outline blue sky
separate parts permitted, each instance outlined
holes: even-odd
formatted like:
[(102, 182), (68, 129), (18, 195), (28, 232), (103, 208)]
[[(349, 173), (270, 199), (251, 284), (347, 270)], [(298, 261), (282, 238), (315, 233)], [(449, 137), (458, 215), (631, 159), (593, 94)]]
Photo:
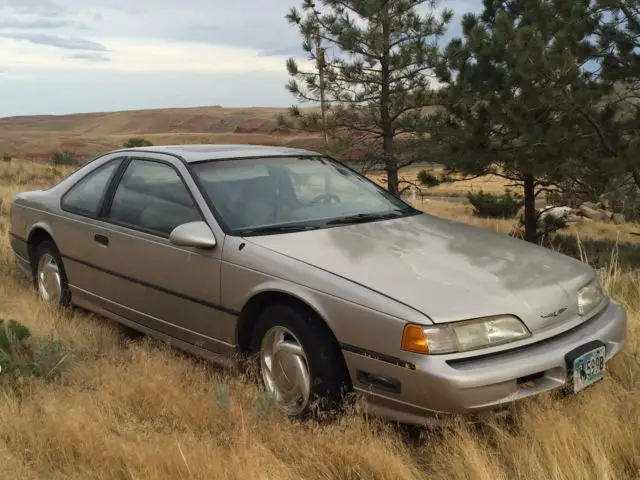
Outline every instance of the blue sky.
[[(304, 57), (298, 32), (285, 21), (284, 16), (291, 6), (300, 7), (300, 0), (0, 0), (0, 116), (124, 110), (131, 109), (220, 105), (231, 107), (264, 106), (289, 106), (294, 100), (283, 88), (288, 79), (285, 67), (286, 57), (294, 56)], [(481, 8), (481, 0), (447, 0), (440, 4), (460, 13)], [(455, 18), (449, 36), (459, 32), (459, 19)]]

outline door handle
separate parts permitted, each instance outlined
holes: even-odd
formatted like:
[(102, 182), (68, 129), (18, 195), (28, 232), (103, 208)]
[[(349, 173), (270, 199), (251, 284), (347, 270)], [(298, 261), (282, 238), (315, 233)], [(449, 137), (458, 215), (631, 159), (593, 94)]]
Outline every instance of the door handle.
[(109, 238), (103, 235), (97, 234), (95, 235), (94, 236), (94, 240), (101, 245), (105, 247), (108, 246), (109, 242)]

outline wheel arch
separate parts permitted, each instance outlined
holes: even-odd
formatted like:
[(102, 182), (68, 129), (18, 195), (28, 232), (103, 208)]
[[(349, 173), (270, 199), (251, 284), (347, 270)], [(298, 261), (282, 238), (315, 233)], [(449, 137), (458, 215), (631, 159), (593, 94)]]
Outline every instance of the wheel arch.
[(50, 241), (58, 247), (50, 227), (45, 222), (39, 222), (32, 227), (27, 238), (27, 248), (30, 264), (32, 269), (32, 273), (35, 273), (35, 252), (38, 245), (44, 241)]
[(261, 313), (269, 306), (279, 304), (283, 304), (304, 310), (314, 317), (325, 327), (335, 341), (338, 348), (340, 344), (332, 328), (321, 313), (319, 308), (315, 307), (312, 302), (290, 292), (276, 289), (268, 289), (256, 293), (247, 300), (238, 317), (236, 328), (236, 342), (239, 353), (244, 354), (250, 353), (250, 344), (254, 328)]
[(340, 343), (334, 331), (321, 313), (321, 309), (314, 305), (314, 302), (307, 300), (303, 297), (290, 292), (276, 289), (267, 289), (256, 293), (246, 302), (238, 318), (236, 329), (236, 342), (238, 354), (245, 358), (251, 354), (251, 342), (255, 327), (262, 312), (271, 305), (289, 305), (307, 312), (316, 319), (317, 324), (325, 329), (329, 337), (334, 343), (333, 348), (338, 362), (344, 374), (347, 392), (353, 388), (353, 380), (350, 375), (348, 365)]

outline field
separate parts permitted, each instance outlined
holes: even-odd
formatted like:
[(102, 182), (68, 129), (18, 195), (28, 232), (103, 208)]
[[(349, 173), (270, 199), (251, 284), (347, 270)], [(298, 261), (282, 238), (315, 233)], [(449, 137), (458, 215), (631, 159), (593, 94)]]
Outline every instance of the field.
[[(494, 175), (487, 175), (482, 177), (462, 181), (462, 180), (450, 183), (446, 183), (433, 187), (428, 187), (420, 186), (420, 191), (424, 196), (447, 197), (466, 197), (468, 192), (477, 192), (481, 190), (488, 193), (497, 194), (502, 194), (508, 189), (515, 193), (523, 194), (522, 188), (518, 186), (512, 186), (508, 181), (501, 177)], [(428, 171), (437, 177), (441, 176), (443, 172), (442, 168), (422, 167), (408, 167), (401, 170), (399, 176), (400, 182), (405, 182), (401, 187), (411, 186), (410, 188), (417, 192), (416, 186), (419, 186), (418, 176), (418, 172), (423, 169)], [(385, 186), (385, 177), (384, 172), (371, 172), (370, 177), (379, 184)]]
[[(71, 150), (81, 159), (86, 159), (112, 149), (119, 148), (126, 139), (135, 136), (141, 136), (157, 144), (214, 143), (218, 144), (239, 143), (279, 145), (323, 151), (324, 143), (320, 136), (312, 133), (287, 131), (278, 126), (277, 115), (286, 113), (286, 108), (236, 108), (202, 107), (200, 108), (166, 109), (52, 116), (36, 116), (0, 118), (0, 155), (9, 154), (19, 161), (25, 160), (39, 162), (48, 161), (54, 152), (60, 150)], [(505, 180), (499, 177), (489, 176), (483, 178), (443, 185), (425, 190), (427, 194), (437, 196), (465, 196), (468, 191), (477, 191), (481, 189), (487, 192), (500, 193), (505, 190)], [(402, 171), (401, 178), (416, 184), (416, 176), (420, 168), (407, 168)], [(382, 181), (382, 173), (376, 172), (371, 176), (378, 181)], [(439, 174), (437, 169), (432, 173)]]
[[(0, 318), (20, 320), (41, 337), (53, 332), (73, 349), (69, 367), (57, 381), (27, 380), (16, 391), (0, 387), (0, 478), (68, 480), (103, 479), (460, 479), (640, 479), (640, 268), (626, 262), (640, 249), (640, 238), (630, 233), (640, 229), (637, 225), (616, 226), (592, 223), (564, 233), (574, 245), (576, 234), (589, 253), (593, 241), (607, 248), (594, 251), (602, 264), (610, 263), (603, 273), (607, 290), (628, 309), (630, 332), (628, 347), (607, 367), (607, 380), (577, 396), (562, 398), (547, 395), (517, 404), (510, 422), (480, 416), (474, 424), (467, 419), (453, 419), (439, 428), (417, 432), (376, 421), (355, 410), (332, 425), (296, 424), (286, 421), (267, 404), (252, 380), (229, 374), (149, 340), (134, 340), (112, 322), (86, 313), (54, 311), (38, 302), (32, 289), (13, 264), (8, 237), (8, 206), (15, 192), (49, 185), (67, 171), (40, 164), (15, 161), (0, 165), (0, 271)], [(417, 206), (432, 213), (508, 233), (514, 226), (512, 221), (490, 221), (471, 218), (469, 207), (435, 200), (418, 202)], [(610, 253), (624, 250), (628, 256), (612, 257)]]
[(168, 109), (48, 116), (33, 116), (0, 118), (0, 154), (8, 153), (21, 160), (41, 161), (49, 159), (55, 150), (72, 150), (82, 159), (94, 156), (107, 150), (120, 147), (126, 139), (135, 136), (143, 136), (155, 144), (198, 143), (243, 143), (266, 144), (313, 148), (323, 146), (320, 137), (309, 133), (288, 132), (278, 127), (277, 115), (285, 113), (287, 109), (269, 108), (246, 108), (242, 109), (211, 107)]

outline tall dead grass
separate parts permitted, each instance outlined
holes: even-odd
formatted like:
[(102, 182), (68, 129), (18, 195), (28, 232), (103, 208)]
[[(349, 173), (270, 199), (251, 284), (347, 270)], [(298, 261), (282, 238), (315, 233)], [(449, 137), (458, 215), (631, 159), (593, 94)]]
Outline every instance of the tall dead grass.
[[(473, 424), (464, 419), (453, 419), (437, 429), (415, 432), (373, 420), (355, 412), (330, 425), (289, 423), (264, 402), (264, 398), (250, 380), (229, 374), (149, 340), (132, 341), (116, 325), (102, 318), (81, 312), (59, 312), (42, 305), (14, 267), (9, 249), (6, 208), (2, 207), (0, 268), (6, 273), (0, 280), (0, 318), (19, 320), (41, 336), (54, 330), (73, 350), (70, 368), (55, 383), (28, 379), (17, 393), (0, 389), (0, 478), (5, 479), (302, 479), (640, 479), (640, 368), (638, 335), (640, 330), (640, 271), (626, 271), (614, 265), (602, 273), (608, 291), (629, 310), (629, 342), (625, 350), (607, 366), (607, 380), (581, 394), (564, 398), (546, 395), (519, 403), (510, 422), (483, 417)], [(14, 176), (7, 174), (13, 166), (3, 166), (0, 172), (0, 190), (6, 206), (16, 189)], [(29, 189), (31, 184), (20, 184), (19, 189)]]
[[(421, 187), (422, 192), (431, 196), (445, 196), (466, 197), (468, 192), (476, 192), (483, 191), (487, 193), (498, 194), (503, 194), (508, 189), (516, 193), (522, 194), (523, 190), (519, 187), (509, 187), (510, 182), (501, 177), (494, 175), (488, 175), (470, 180), (461, 180), (451, 183), (443, 183), (437, 186), (427, 188)], [(410, 167), (402, 169), (399, 173), (399, 178), (403, 186), (415, 186), (420, 185), (418, 178), (419, 172), (424, 169), (436, 177), (440, 177), (444, 172), (442, 168), (438, 167)], [(381, 171), (371, 172), (370, 177), (379, 184), (386, 187), (386, 174)]]

